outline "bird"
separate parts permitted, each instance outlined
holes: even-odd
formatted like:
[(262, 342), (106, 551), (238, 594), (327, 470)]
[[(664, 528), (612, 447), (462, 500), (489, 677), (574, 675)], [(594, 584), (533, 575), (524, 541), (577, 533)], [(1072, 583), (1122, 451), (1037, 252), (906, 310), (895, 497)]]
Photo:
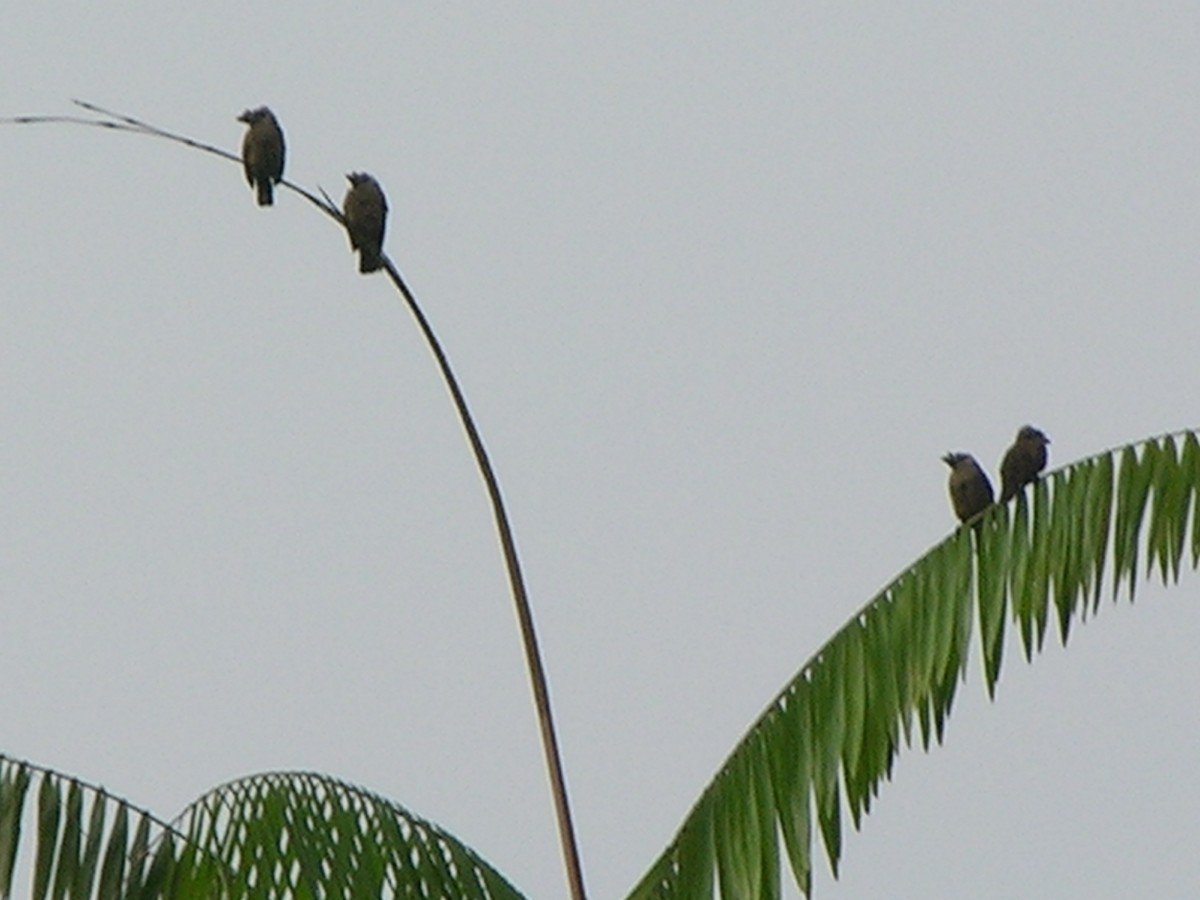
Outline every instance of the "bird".
[(1005, 454), (1000, 464), (1001, 484), (1001, 503), (1006, 502), (1013, 497), (1026, 485), (1036, 480), (1039, 474), (1047, 466), (1049, 438), (1040, 430), (1030, 425), (1025, 425), (1018, 431), (1015, 441)]
[(343, 202), (343, 214), (352, 250), (358, 250), (360, 254), (359, 272), (365, 274), (379, 270), (382, 266), (381, 258), (388, 208), (386, 198), (381, 187), (373, 177), (365, 173), (353, 172), (346, 175), (350, 185)]
[(993, 490), (986, 474), (971, 454), (951, 452), (941, 458), (951, 469), (948, 484), (949, 492), (953, 508), (960, 521), (965, 523), (990, 506), (993, 501)]
[(285, 145), (283, 133), (276, 118), (268, 107), (263, 106), (255, 109), (246, 109), (237, 119), (249, 126), (245, 134), (242, 145), (242, 159), (247, 182), (257, 189), (257, 202), (259, 206), (273, 206), (273, 185), (282, 179), (285, 157)]

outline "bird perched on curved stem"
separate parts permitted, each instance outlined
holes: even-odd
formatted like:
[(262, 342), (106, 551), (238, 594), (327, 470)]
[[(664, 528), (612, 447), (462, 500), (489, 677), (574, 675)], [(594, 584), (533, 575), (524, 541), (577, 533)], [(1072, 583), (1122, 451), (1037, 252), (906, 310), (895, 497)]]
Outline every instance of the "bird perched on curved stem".
[(1006, 452), (1000, 465), (1001, 483), (1001, 495), (1000, 502), (1006, 502), (1017, 494), (1025, 485), (1035, 481), (1042, 470), (1046, 467), (1048, 459), (1047, 447), (1050, 443), (1049, 438), (1040, 430), (1027, 424), (1020, 429), (1013, 444)]
[(993, 489), (983, 469), (969, 453), (951, 452), (941, 458), (951, 469), (948, 482), (948, 489), (952, 505), (960, 522), (966, 522), (988, 508), (993, 502)]
[(367, 173), (353, 172), (346, 176), (351, 185), (346, 194), (343, 203), (343, 213), (352, 249), (360, 252), (360, 273), (367, 274), (382, 268), (382, 251), (388, 208), (385, 195), (377, 181)]
[(275, 117), (267, 106), (245, 110), (237, 119), (249, 126), (242, 142), (242, 161), (247, 182), (257, 190), (257, 201), (260, 206), (273, 206), (273, 185), (282, 179), (285, 159), (285, 145), (283, 133)]

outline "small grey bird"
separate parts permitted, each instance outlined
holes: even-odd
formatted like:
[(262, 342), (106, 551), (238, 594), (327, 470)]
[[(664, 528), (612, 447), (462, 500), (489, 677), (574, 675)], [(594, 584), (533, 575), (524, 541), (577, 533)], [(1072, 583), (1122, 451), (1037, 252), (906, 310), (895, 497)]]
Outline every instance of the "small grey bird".
[(382, 266), (381, 258), (388, 208), (385, 196), (378, 182), (367, 173), (353, 172), (346, 176), (351, 186), (346, 193), (343, 203), (343, 213), (352, 249), (360, 252), (360, 273), (366, 274), (379, 270)]
[(266, 106), (244, 111), (237, 119), (249, 126), (244, 137), (242, 147), (242, 159), (247, 182), (257, 189), (257, 201), (260, 206), (273, 206), (273, 185), (282, 179), (285, 157), (285, 145), (283, 133), (274, 115)]
[(977, 515), (990, 506), (993, 501), (993, 490), (985, 472), (970, 453), (951, 452), (941, 458), (951, 469), (948, 484), (949, 494), (955, 513), (961, 522), (965, 522)]
[(1006, 502), (1013, 497), (1026, 485), (1036, 480), (1040, 472), (1046, 467), (1048, 459), (1047, 447), (1050, 443), (1049, 438), (1040, 430), (1030, 425), (1026, 425), (1020, 429), (1012, 446), (1007, 450), (1000, 465), (1001, 483), (1001, 503)]

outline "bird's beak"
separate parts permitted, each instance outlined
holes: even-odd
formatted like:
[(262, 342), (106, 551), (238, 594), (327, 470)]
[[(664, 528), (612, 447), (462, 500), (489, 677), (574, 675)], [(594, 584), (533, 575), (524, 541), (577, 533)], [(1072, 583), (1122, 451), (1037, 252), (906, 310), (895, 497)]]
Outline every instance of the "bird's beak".
[(249, 116), (248, 112), (244, 112), (236, 118), (237, 121), (245, 123), (249, 123)]

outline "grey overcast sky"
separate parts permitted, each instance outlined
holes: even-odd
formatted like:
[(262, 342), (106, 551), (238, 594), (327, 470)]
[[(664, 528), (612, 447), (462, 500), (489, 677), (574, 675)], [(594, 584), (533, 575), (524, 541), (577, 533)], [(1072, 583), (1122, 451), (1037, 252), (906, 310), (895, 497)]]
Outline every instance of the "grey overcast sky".
[[(236, 150), (243, 107), (269, 103), (287, 131), (288, 177), (341, 198), (350, 169), (376, 174), (391, 200), (387, 248), (418, 294), (462, 379), (510, 504), (548, 668), (589, 885), (595, 898), (622, 897), (671, 838), (686, 811), (763, 705), (857, 607), (952, 528), (942, 453), (968, 449), (991, 470), (1021, 423), (1035, 422), (1052, 436), (1052, 465), (1199, 421), (1200, 7), (1194, 3), (697, 3), (98, 3), (10, 4), (0, 34), (0, 116), (70, 111), (68, 98), (83, 97)], [(339, 229), (290, 192), (259, 210), (237, 166), (157, 140), (61, 126), (0, 128), (0, 556), (0, 749), (89, 778), (168, 817), (216, 783), (265, 769), (316, 769), (368, 786), (455, 832), (535, 898), (563, 896), (561, 865), (517, 631), (484, 491), (434, 364), (386, 279), (360, 277)], [(1028, 667), (1012, 644), (995, 704), (987, 701), (975, 657), (940, 749), (904, 753), (861, 833), (847, 836), (841, 881), (818, 865), (818, 898), (1200, 897), (1199, 580), (1189, 573), (1180, 586), (1112, 607)]]

